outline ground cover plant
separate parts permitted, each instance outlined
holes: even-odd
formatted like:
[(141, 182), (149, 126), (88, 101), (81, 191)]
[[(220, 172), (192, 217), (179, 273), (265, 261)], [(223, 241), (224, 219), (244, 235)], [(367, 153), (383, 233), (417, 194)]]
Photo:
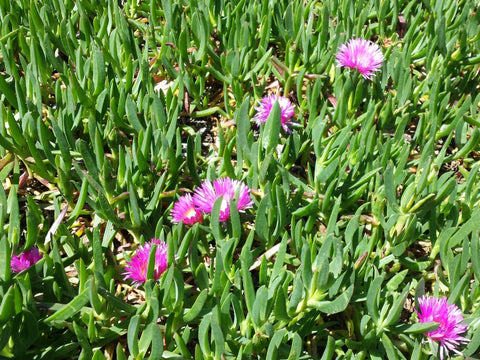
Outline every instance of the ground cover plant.
[(181, 1), (0, 0), (0, 357), (22, 359), (416, 359), (479, 358), (480, 334), (480, 174), (479, 13), (476, 1), (346, 1)]

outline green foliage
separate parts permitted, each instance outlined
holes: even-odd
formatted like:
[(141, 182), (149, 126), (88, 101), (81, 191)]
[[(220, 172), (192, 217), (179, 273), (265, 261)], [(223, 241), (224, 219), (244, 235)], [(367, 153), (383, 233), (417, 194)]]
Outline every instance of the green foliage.
[[(436, 356), (422, 335), (439, 325), (416, 322), (415, 299), (425, 293), (448, 297), (465, 315), (470, 343), (460, 350), (467, 356), (478, 356), (480, 345), (480, 262), (479, 255), (480, 191), (480, 96), (477, 78), (480, 60), (479, 10), (474, 1), (243, 1), (59, 1), (0, 0), (0, 282), (0, 358), (64, 359), (425, 359)], [(222, 200), (217, 200), (202, 225), (171, 224), (170, 211), (178, 196), (199, 186), (203, 180), (228, 176), (245, 182), (252, 190), (253, 207), (244, 213), (233, 210), (227, 223), (218, 221)], [(169, 266), (159, 281), (150, 280), (135, 290), (124, 279), (124, 267), (137, 245), (154, 237), (167, 242)], [(340, 45), (353, 37), (369, 39), (380, 45), (386, 60), (373, 82), (335, 65), (335, 55)], [(266, 123), (257, 129), (252, 120), (257, 100), (276, 90), (297, 105), (293, 134), (282, 131), (280, 106), (275, 105)], [(44, 255), (41, 261), (19, 275), (11, 272), (10, 258), (36, 245)]]

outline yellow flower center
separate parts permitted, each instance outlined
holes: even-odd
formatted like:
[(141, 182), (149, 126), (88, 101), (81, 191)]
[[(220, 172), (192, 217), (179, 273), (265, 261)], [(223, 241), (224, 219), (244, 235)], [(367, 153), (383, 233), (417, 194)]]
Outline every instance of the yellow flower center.
[(189, 208), (185, 215), (185, 218), (191, 218), (196, 216), (196, 212), (194, 208), (190, 208), (190, 210)]

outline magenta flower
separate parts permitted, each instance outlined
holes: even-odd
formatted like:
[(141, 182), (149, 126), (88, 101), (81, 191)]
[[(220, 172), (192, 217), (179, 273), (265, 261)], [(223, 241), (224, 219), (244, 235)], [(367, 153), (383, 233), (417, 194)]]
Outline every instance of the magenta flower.
[(275, 103), (278, 102), (281, 110), (281, 124), (283, 128), (286, 132), (292, 133), (288, 126), (294, 123), (288, 120), (295, 114), (294, 110), (294, 106), (288, 98), (280, 96), (273, 94), (265, 97), (260, 100), (258, 106), (255, 107), (257, 114), (253, 117), (259, 127), (261, 123), (266, 122)]
[(179, 198), (171, 211), (172, 218), (172, 222), (177, 223), (181, 221), (186, 224), (191, 225), (197, 223), (201, 223), (203, 220), (203, 214), (199, 209), (195, 207), (192, 196), (189, 194), (185, 194)]
[(137, 287), (142, 284), (147, 280), (148, 260), (149, 262), (150, 251), (153, 245), (157, 245), (155, 254), (154, 275), (154, 279), (158, 280), (163, 272), (165, 272), (168, 267), (167, 260), (167, 244), (158, 239), (153, 239), (149, 242), (146, 242), (138, 248), (136, 253), (127, 264), (125, 267), (125, 272), (121, 275), (125, 275), (124, 280), (131, 278), (134, 286)]
[(37, 262), (42, 258), (37, 247), (33, 247), (20, 255), (20, 256), (13, 254), (11, 260), (11, 268), (14, 273), (18, 273), (29, 268)]
[(206, 213), (211, 213), (214, 204), (217, 198), (221, 196), (222, 197), (222, 201), (219, 218), (221, 222), (226, 221), (230, 216), (230, 200), (235, 199), (236, 194), (238, 194), (237, 210), (241, 211), (252, 206), (253, 202), (250, 197), (250, 190), (243, 182), (226, 177), (215, 180), (213, 183), (209, 180), (205, 181), (202, 186), (196, 189), (193, 196), (193, 201), (196, 207)]
[(384, 60), (384, 57), (379, 46), (371, 41), (363, 39), (351, 39), (345, 44), (341, 44), (338, 52), (336, 56), (336, 60), (338, 63), (337, 67), (348, 67), (352, 69), (357, 69), (360, 74), (366, 79), (370, 80), (372, 76), (375, 76), (374, 71), (379, 71)]
[(435, 330), (425, 334), (431, 341), (438, 342), (440, 346), (440, 359), (443, 359), (444, 355), (448, 357), (449, 350), (461, 355), (463, 355), (455, 348), (461, 344), (469, 342), (471, 340), (459, 335), (467, 330), (467, 325), (461, 324), (463, 317), (462, 313), (458, 307), (454, 304), (448, 304), (446, 297), (440, 299), (433, 297), (429, 297), (425, 295), (418, 299), (419, 309), (417, 312), (420, 323), (431, 322), (435, 322), (439, 323), (439, 327)]

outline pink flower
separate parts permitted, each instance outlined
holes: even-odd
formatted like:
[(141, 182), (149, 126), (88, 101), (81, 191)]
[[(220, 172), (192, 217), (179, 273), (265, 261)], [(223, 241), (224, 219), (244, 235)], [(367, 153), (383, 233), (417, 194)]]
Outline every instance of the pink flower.
[(250, 190), (243, 182), (226, 177), (215, 180), (213, 183), (207, 180), (203, 183), (201, 187), (196, 189), (193, 196), (193, 202), (199, 209), (206, 213), (211, 213), (214, 204), (217, 198), (221, 196), (222, 197), (222, 201), (219, 218), (221, 222), (226, 221), (230, 216), (230, 200), (234, 200), (238, 192), (237, 210), (241, 211), (252, 206), (253, 202), (250, 197)]
[(374, 71), (379, 71), (384, 60), (384, 57), (378, 45), (368, 40), (362, 39), (350, 39), (345, 46), (345, 44), (340, 45), (339, 50), (336, 56), (336, 60), (338, 63), (337, 67), (348, 67), (353, 69), (357, 69), (360, 74), (366, 79), (370, 80), (372, 76), (375, 76)]
[(199, 209), (195, 207), (192, 196), (189, 194), (185, 194), (179, 198), (171, 211), (172, 218), (172, 222), (177, 223), (181, 221), (186, 224), (191, 225), (197, 223), (201, 223), (203, 219), (203, 214)]
[(13, 272), (18, 273), (29, 268), (37, 262), (42, 258), (37, 247), (34, 247), (29, 250), (25, 252), (18, 256), (14, 254), (11, 259), (11, 268)]
[(256, 120), (257, 126), (261, 126), (259, 125), (266, 122), (275, 103), (278, 102), (281, 110), (281, 124), (283, 128), (286, 132), (292, 133), (288, 126), (293, 123), (289, 120), (295, 114), (294, 110), (294, 106), (288, 98), (280, 96), (273, 94), (264, 97), (255, 108), (257, 110), (257, 114), (254, 116), (254, 120)]
[(467, 325), (461, 324), (463, 317), (462, 313), (458, 307), (454, 304), (448, 304), (446, 297), (440, 299), (433, 297), (429, 297), (425, 295), (418, 299), (419, 309), (417, 312), (420, 323), (431, 322), (435, 322), (439, 323), (439, 327), (435, 330), (424, 334), (432, 341), (440, 343), (440, 359), (443, 359), (444, 355), (448, 357), (449, 350), (461, 355), (463, 355), (455, 348), (461, 344), (469, 342), (471, 340), (459, 335), (467, 330)]
[(136, 288), (147, 280), (147, 274), (150, 251), (153, 245), (157, 245), (155, 254), (154, 275), (154, 279), (158, 280), (163, 272), (165, 272), (168, 267), (167, 260), (167, 244), (157, 239), (152, 239), (150, 242), (146, 242), (138, 248), (136, 253), (127, 264), (125, 267), (125, 272), (121, 275), (125, 275), (124, 280), (129, 278), (133, 280), (133, 284)]

